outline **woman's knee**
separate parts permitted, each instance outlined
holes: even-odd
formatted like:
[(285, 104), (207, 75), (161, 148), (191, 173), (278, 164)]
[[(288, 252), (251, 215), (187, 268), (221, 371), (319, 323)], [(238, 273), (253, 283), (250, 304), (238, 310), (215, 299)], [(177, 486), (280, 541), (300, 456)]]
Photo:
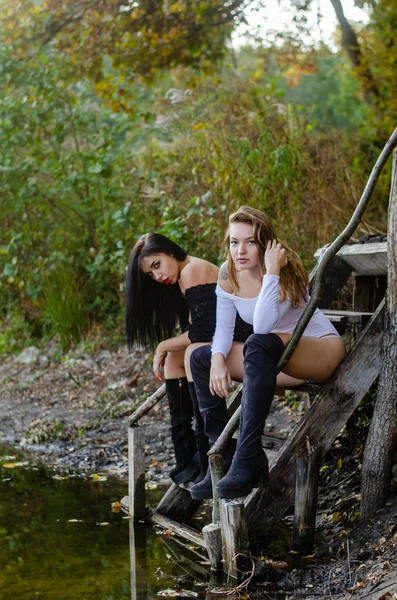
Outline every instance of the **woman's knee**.
[(190, 356), (190, 366), (193, 376), (204, 369), (209, 371), (211, 364), (211, 346), (207, 345), (196, 347), (191, 353)]
[(273, 355), (274, 354), (279, 355), (280, 351), (282, 352), (285, 347), (283, 342), (280, 337), (273, 333), (264, 334), (260, 334), (254, 333), (249, 336), (246, 341), (244, 345), (244, 357), (249, 353), (256, 352), (269, 354)]
[(184, 352), (168, 352), (166, 358), (164, 366), (164, 374), (166, 378), (173, 378), (182, 377), (185, 375), (184, 358)]

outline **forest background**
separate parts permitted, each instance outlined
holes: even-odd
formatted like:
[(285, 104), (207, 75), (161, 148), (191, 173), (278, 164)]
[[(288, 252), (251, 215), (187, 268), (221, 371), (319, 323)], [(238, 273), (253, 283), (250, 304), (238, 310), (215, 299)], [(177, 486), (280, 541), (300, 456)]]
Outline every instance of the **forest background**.
[[(350, 218), (381, 148), (395, 127), (397, 102), (397, 2), (389, 0), (356, 1), (369, 15), (365, 23), (347, 23), (339, 0), (330, 0), (339, 21), (332, 46), (311, 37), (309, 11), (329, 1), (291, 0), (291, 27), (267, 38), (258, 32), (237, 45), (230, 42), (233, 32), (259, 4), (243, 0), (67, 0), (0, 0), (0, 215), (0, 353), (13, 352), (35, 341), (57, 337), (61, 351), (82, 340), (92, 346), (123, 342), (123, 296), (124, 274), (130, 250), (138, 236), (148, 231), (160, 231), (185, 247), (189, 253), (217, 262), (221, 261), (221, 244), (229, 212), (246, 203), (265, 211), (275, 221), (280, 237), (293, 246), (310, 269), (315, 249), (333, 240)], [(384, 171), (357, 235), (385, 232), (391, 165)]]

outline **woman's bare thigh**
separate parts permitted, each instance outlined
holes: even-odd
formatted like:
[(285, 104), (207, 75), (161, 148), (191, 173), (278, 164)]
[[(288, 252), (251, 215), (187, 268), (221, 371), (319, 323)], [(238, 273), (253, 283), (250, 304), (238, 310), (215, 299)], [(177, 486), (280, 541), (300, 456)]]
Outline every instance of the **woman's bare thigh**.
[[(329, 336), (318, 338), (303, 336), (299, 342), (288, 363), (284, 368), (283, 372), (295, 378), (313, 381), (317, 383), (323, 383), (331, 376), (345, 356), (346, 350), (343, 341), (337, 337)], [(276, 333), (286, 345), (291, 337), (290, 334)]]

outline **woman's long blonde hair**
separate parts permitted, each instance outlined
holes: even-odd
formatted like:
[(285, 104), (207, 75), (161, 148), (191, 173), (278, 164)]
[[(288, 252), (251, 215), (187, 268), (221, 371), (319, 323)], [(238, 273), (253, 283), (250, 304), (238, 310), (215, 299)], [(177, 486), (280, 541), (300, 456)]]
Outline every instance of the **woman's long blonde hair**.
[(277, 237), (272, 225), (263, 212), (248, 206), (242, 206), (234, 213), (229, 216), (229, 226), (223, 243), (227, 246), (227, 267), (229, 280), (234, 293), (238, 292), (240, 288), (237, 278), (237, 273), (235, 265), (231, 257), (230, 250), (230, 226), (235, 223), (246, 223), (253, 226), (253, 233), (259, 252), (259, 262), (262, 275), (264, 275), (266, 271), (264, 263), (264, 256), (268, 241), (277, 240), (286, 251), (286, 255), (288, 260), (287, 265), (281, 269), (280, 276), (280, 297), (281, 301), (285, 301), (288, 297), (293, 307), (300, 305), (302, 300), (307, 301), (307, 296), (308, 276), (298, 255), (285, 243)]

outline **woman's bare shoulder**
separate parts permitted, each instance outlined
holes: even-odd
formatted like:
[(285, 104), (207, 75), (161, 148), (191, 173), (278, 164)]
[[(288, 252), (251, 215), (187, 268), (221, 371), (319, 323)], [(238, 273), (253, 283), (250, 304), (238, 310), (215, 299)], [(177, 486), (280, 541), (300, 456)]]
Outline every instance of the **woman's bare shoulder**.
[(180, 281), (184, 289), (198, 285), (208, 283), (216, 283), (218, 278), (218, 267), (206, 260), (191, 256), (189, 261), (182, 270), (180, 276)]
[(224, 262), (219, 269), (218, 284), (222, 289), (223, 290), (228, 293), (233, 293), (233, 289), (229, 279), (227, 264), (227, 262)]

